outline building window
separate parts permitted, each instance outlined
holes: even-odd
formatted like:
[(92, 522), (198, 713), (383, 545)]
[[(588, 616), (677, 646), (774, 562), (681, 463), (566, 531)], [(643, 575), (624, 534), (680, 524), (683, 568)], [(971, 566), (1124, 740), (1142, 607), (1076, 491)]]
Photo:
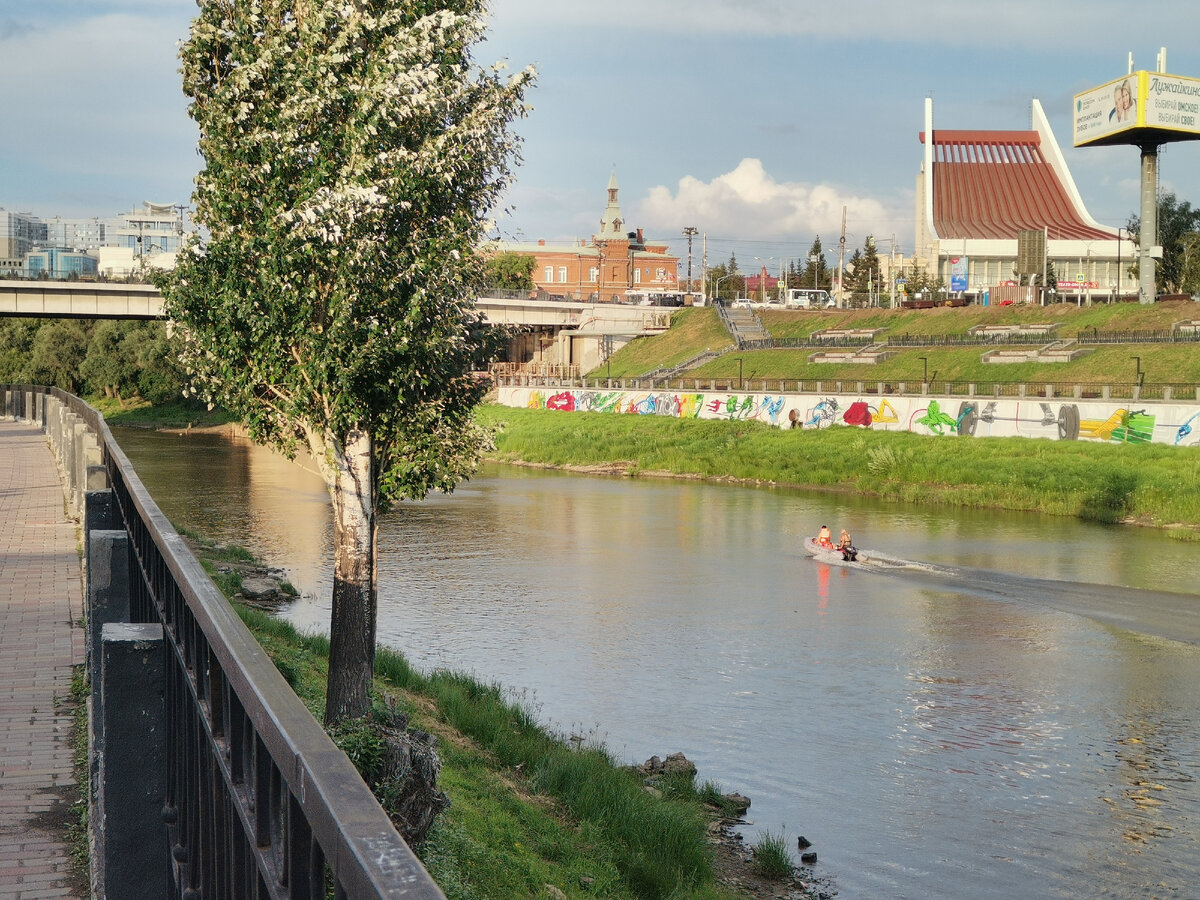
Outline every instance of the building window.
[(634, 284), (640, 284), (642, 279), (641, 276), (643, 271), (639, 268), (634, 268)]
[(567, 266), (559, 266), (558, 269), (558, 279), (559, 283), (567, 283)]
[(599, 271), (597, 267), (591, 267), (589, 271), (589, 280), (592, 282), (596, 282), (598, 279)]
[(544, 281), (547, 283), (553, 283), (554, 279), (554, 270), (552, 266), (546, 266), (544, 270)]

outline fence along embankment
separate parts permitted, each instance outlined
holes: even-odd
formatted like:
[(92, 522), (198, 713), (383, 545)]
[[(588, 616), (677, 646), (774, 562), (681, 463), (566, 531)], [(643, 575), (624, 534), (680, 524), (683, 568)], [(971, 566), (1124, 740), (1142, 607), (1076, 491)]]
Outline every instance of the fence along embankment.
[(0, 384), (0, 414), (41, 425), (59, 462), (72, 512), (83, 524), (91, 706), (90, 737), (92, 861), (97, 896), (324, 897), (330, 884), (336, 897), (437, 899), (444, 896), (394, 828), (351, 763), (308, 712), (147, 493), (97, 410), (56, 388)]

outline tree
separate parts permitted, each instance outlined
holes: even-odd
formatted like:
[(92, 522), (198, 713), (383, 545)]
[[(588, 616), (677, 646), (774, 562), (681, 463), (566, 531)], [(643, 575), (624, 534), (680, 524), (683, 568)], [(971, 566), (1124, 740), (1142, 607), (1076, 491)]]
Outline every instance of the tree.
[(122, 400), (126, 394), (131, 394), (135, 384), (135, 361), (124, 352), (130, 348), (123, 347), (126, 325), (123, 321), (108, 320), (97, 323), (87, 344), (86, 356), (82, 361), (79, 372), (90, 392)]
[(856, 250), (854, 256), (854, 292), (868, 295), (868, 299), (873, 287), (880, 281), (880, 265), (873, 237), (868, 236), (861, 251)]
[(29, 374), (33, 383), (54, 385), (65, 391), (76, 393), (78, 389), (80, 367), (85, 355), (87, 340), (83, 325), (73, 320), (52, 320), (39, 327), (32, 343)]
[(820, 237), (817, 236), (810, 248), (807, 264), (799, 286), (805, 288), (830, 289), (832, 282), (832, 274), (826, 264)]
[[(1163, 249), (1163, 255), (1155, 268), (1155, 293), (1175, 293), (1180, 291), (1183, 283), (1186, 254), (1185, 238), (1189, 234), (1200, 230), (1200, 208), (1193, 208), (1189, 202), (1179, 200), (1172, 191), (1159, 196), (1157, 208), (1158, 224), (1158, 243)], [(1140, 216), (1132, 215), (1126, 227), (1135, 241), (1140, 241)], [(1138, 274), (1138, 264), (1130, 266), (1130, 273), (1136, 278)]]
[(1182, 258), (1182, 263), (1180, 271), (1180, 292), (1196, 295), (1200, 293), (1200, 232), (1191, 232), (1183, 237), (1181, 242)]
[(537, 259), (531, 255), (505, 251), (489, 254), (486, 259), (487, 271), (487, 283), (489, 287), (512, 290), (531, 290), (535, 287), (532, 275)]
[(473, 305), (485, 271), (478, 250), (488, 216), (508, 181), (519, 150), (508, 123), (525, 113), (523, 95), (534, 79), (532, 68), (506, 79), (498, 66), (484, 72), (472, 64), (470, 47), (482, 37), (485, 0), (261, 0), (239, 3), (204, 0), (181, 52), (183, 83), (204, 163), (193, 199), (205, 238), (193, 237), (161, 284), (169, 317), (175, 322), (196, 392), (240, 417), (252, 438), (290, 455), (306, 447), (326, 481), (334, 509), (334, 569), (326, 723), (359, 717), (368, 710), (376, 636), (376, 516), (400, 498), (422, 498), (432, 489), (449, 490), (476, 465), (486, 437), (471, 416), (487, 385), (469, 374), (472, 358), (487, 334)]

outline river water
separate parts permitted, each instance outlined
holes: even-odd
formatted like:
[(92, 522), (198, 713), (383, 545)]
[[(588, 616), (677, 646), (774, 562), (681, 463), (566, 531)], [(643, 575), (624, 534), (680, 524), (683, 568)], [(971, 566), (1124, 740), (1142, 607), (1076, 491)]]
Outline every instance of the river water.
[[(842, 898), (1200, 897), (1200, 598), (1194, 592), (1195, 548), (1148, 531), (994, 512), (927, 511), (877, 500), (692, 482), (617, 479), (491, 466), (453, 494), (403, 506), (380, 523), (379, 641), (400, 649), (420, 668), (453, 668), (505, 685), (557, 731), (600, 740), (623, 762), (682, 750), (708, 779), (752, 798), (746, 834), (783, 833), (790, 846), (803, 834), (819, 855), (814, 871)], [(281, 613), (302, 629), (325, 629), (329, 613), (329, 503), (319, 478), (237, 438), (118, 430), (118, 439), (161, 508), (178, 525), (239, 543), (286, 569), (303, 596)], [(822, 524), (849, 528), (859, 546), (905, 563), (884, 573), (819, 564), (797, 551), (802, 538)]]

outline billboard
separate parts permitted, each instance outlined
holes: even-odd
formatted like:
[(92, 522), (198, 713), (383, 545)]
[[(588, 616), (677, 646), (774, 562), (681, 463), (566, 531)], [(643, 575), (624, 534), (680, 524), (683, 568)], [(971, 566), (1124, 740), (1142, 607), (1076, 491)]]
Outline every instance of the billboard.
[(951, 275), (950, 278), (950, 290), (953, 292), (965, 292), (968, 288), (968, 258), (964, 256), (950, 258)]
[(1155, 72), (1139, 71), (1074, 96), (1073, 141), (1075, 147), (1091, 144), (1154, 144), (1200, 137), (1200, 79), (1190, 78)]
[(1144, 108), (1142, 87), (1142, 78), (1147, 72), (1137, 72), (1076, 95), (1074, 99), (1073, 134), (1075, 147), (1120, 135), (1137, 128), (1139, 114)]
[(1200, 136), (1200, 79), (1182, 77), (1157, 73), (1144, 73), (1147, 77), (1141, 116), (1138, 123), (1150, 127), (1185, 132), (1189, 135)]

